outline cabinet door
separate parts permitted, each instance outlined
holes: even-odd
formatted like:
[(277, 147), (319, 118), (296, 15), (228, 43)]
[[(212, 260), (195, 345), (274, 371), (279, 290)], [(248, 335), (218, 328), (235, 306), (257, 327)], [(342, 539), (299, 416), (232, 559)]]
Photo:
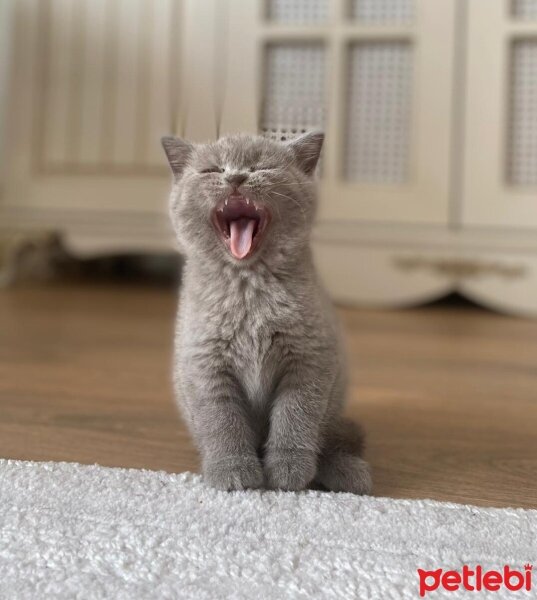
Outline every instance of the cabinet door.
[(179, 101), (183, 35), (182, 4), (172, 0), (149, 1), (145, 0), (18, 0), (13, 3), (13, 42), (9, 118), (6, 148), (6, 191), (1, 212), (16, 226), (30, 224), (49, 229), (57, 229), (84, 241), (89, 248), (107, 235), (112, 245), (126, 248), (165, 245), (162, 226), (166, 223), (166, 196), (169, 185), (169, 174), (160, 144), (160, 136), (180, 129)]
[(455, 3), (451, 0), (257, 0), (246, 3), (240, 0), (229, 0), (229, 56), (221, 119), (221, 131), (250, 130), (283, 139), (312, 128), (325, 129), (327, 136), (321, 167), (321, 220), (372, 221), (445, 224), (448, 219), (452, 84)]
[(473, 0), (467, 3), (468, 17), (467, 93), (466, 100), (466, 147), (464, 176), (463, 223), (469, 225), (524, 227), (537, 227), (537, 0)]

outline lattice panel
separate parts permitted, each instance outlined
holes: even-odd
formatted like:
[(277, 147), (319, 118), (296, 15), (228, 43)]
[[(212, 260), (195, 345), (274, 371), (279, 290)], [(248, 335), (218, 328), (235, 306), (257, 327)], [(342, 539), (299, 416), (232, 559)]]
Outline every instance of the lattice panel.
[(365, 183), (381, 183), (390, 184), (403, 182), (407, 179), (410, 152), (413, 63), (412, 45), (405, 42), (369, 42), (355, 44), (350, 51), (348, 81), (347, 135), (345, 165), (345, 171), (347, 179)]
[(276, 22), (292, 24), (310, 24), (321, 23), (327, 20), (329, 7), (329, 0), (266, 0), (266, 12), (268, 19)]
[(325, 120), (325, 92), (324, 88), (325, 70), (325, 50), (322, 44), (308, 43), (304, 44), (282, 44), (268, 46), (266, 53), (264, 81), (263, 107), (260, 127), (263, 134), (280, 139), (286, 139), (308, 130), (322, 128)]
[(512, 0), (512, 14), (516, 17), (522, 19), (537, 19), (537, 0)]
[(350, 7), (351, 17), (365, 23), (403, 23), (412, 22), (414, 15), (414, 4), (413, 0), (350, 0)]
[(514, 43), (512, 49), (511, 61), (510, 102), (510, 115), (508, 161), (508, 174), (510, 182), (516, 185), (537, 185), (537, 40), (522, 40)]

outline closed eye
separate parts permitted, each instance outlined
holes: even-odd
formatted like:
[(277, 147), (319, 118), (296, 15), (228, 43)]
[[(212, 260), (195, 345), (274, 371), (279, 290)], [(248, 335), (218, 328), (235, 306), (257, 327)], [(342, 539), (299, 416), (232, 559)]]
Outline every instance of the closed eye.
[(260, 166), (250, 167), (249, 170), (250, 172), (261, 171), (266, 171), (275, 170), (275, 167), (274, 167), (267, 165), (258, 165)]
[(225, 170), (222, 168), (217, 166), (213, 166), (204, 169), (199, 172), (203, 174), (216, 173), (221, 173)]

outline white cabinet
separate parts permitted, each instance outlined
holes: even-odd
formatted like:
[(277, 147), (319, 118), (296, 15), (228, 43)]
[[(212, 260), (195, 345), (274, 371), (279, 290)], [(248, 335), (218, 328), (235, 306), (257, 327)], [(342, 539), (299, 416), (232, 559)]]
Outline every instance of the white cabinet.
[(470, 226), (490, 226), (504, 228), (537, 228), (537, 2), (533, 0), (515, 0), (511, 2), (472, 0), (468, 5), (467, 88), (466, 99), (466, 142), (462, 214), (464, 224)]
[(523, 314), (537, 314), (537, 0), (473, 0), (469, 2), (417, 0), (259, 0), (247, 3), (230, 0), (226, 98), (222, 114), (223, 132), (244, 129), (283, 139), (305, 129), (322, 128), (328, 132), (320, 173), (321, 204), (314, 244), (318, 266), (331, 292), (338, 300), (379, 305), (402, 305), (430, 299), (455, 289), (486, 305)]
[(108, 0), (18, 0), (11, 3), (14, 18), (11, 80), (5, 191), (0, 201), (2, 225), (62, 229), (71, 248), (80, 253), (169, 248), (173, 244), (165, 209), (169, 178), (158, 139), (171, 131), (198, 142), (241, 130), (285, 139), (305, 129), (322, 128), (328, 133), (320, 168), (320, 210), (313, 247), (323, 277), (336, 300), (379, 305), (400, 305), (418, 302), (457, 289), (482, 303), (520, 313), (537, 315), (537, 0)]

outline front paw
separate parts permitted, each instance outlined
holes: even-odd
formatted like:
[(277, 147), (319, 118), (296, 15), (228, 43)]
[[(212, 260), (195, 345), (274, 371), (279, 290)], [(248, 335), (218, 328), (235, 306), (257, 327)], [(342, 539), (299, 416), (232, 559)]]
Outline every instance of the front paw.
[(262, 468), (257, 456), (245, 455), (246, 456), (238, 455), (212, 460), (205, 460), (203, 467), (203, 473), (205, 481), (214, 488), (226, 491), (250, 489), (255, 489), (263, 486), (263, 473)]
[(267, 482), (267, 486), (272, 489), (292, 490), (294, 491), (304, 489), (313, 479), (315, 475), (317, 458), (314, 453), (306, 451), (268, 451), (265, 460), (265, 471)]

